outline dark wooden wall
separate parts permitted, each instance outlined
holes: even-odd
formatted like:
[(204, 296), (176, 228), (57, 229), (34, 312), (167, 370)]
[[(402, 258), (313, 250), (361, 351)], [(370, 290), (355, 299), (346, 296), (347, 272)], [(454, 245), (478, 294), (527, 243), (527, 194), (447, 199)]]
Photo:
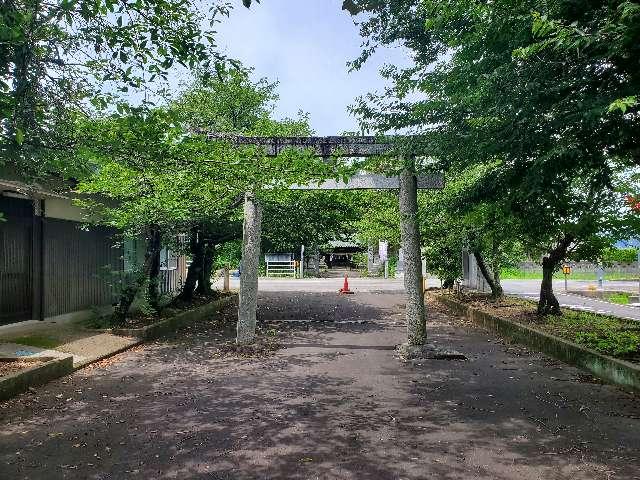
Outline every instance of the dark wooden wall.
[(101, 227), (92, 227), (88, 230), (81, 229), (81, 224), (71, 221), (47, 218), (44, 221), (44, 294), (45, 318), (71, 312), (88, 309), (94, 306), (111, 305), (116, 299), (116, 291), (112, 286), (114, 278), (110, 272), (122, 270), (122, 249), (114, 247), (113, 235), (116, 231)]
[[(102, 227), (85, 228), (80, 222), (34, 216), (34, 200), (0, 196), (0, 209), (6, 221), (0, 223), (0, 324), (32, 319), (45, 318), (112, 304), (117, 300), (116, 280), (124, 268), (123, 248), (114, 246), (115, 230)], [(164, 295), (179, 291), (186, 276), (186, 259), (178, 256), (176, 269), (161, 271), (161, 291)], [(35, 204), (40, 205), (41, 200), (36, 200)]]
[(32, 262), (33, 254), (33, 203), (29, 200), (6, 197), (0, 197), (0, 211), (3, 215), (5, 221), (0, 221), (0, 324), (32, 318), (33, 292), (33, 266)]

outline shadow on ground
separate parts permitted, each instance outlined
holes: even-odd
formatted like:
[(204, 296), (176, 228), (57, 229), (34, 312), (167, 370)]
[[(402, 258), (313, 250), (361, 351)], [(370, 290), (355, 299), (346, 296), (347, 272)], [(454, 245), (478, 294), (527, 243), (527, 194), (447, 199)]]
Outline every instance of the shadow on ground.
[(606, 385), (585, 382), (579, 371), (517, 347), (509, 346), (430, 306), (430, 340), (464, 351), (471, 361), (433, 361), (407, 365), (394, 358), (393, 346), (403, 340), (402, 295), (362, 295), (355, 297), (300, 295), (295, 303), (289, 297), (271, 293), (261, 295), (260, 321), (281, 326), (282, 317), (312, 315), (326, 319), (345, 314), (370, 322), (359, 324), (287, 324), (281, 338), (286, 347), (272, 357), (257, 359), (214, 358), (216, 343), (232, 335), (233, 312), (227, 312), (228, 323), (213, 321), (120, 357), (118, 361), (81, 372), (2, 405), (0, 412), (0, 478), (58, 479), (288, 479), (575, 479), (638, 478), (640, 467), (640, 410), (637, 397)]

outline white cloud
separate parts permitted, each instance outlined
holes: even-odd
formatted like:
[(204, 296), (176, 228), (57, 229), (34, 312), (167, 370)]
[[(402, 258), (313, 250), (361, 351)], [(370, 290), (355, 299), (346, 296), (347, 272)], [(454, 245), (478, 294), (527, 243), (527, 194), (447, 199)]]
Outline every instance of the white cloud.
[(321, 135), (338, 134), (345, 130), (357, 130), (357, 121), (347, 113), (347, 107), (358, 96), (374, 90), (380, 90), (384, 84), (378, 73), (379, 66), (385, 62), (407, 64), (407, 57), (401, 49), (384, 49), (360, 71), (349, 73), (346, 62), (355, 58), (360, 52), (361, 38), (351, 16), (341, 10), (342, 0), (263, 0), (262, 4), (256, 4), (249, 10), (239, 7), (232, 12), (231, 17), (218, 26), (218, 43), (226, 54), (242, 61), (245, 65), (255, 67), (256, 75), (279, 81), (280, 101), (276, 109), (277, 116), (294, 116), (300, 109), (310, 113), (312, 127)]

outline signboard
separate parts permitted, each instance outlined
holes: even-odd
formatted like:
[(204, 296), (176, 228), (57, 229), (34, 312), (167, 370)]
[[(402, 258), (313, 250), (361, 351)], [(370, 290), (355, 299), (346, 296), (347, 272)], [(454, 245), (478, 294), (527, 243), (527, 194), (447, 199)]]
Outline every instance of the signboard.
[(379, 241), (379, 246), (378, 250), (379, 254), (379, 258), (381, 262), (384, 262), (388, 260), (388, 242), (386, 241), (381, 241), (383, 240)]
[(265, 254), (265, 262), (269, 263), (270, 262), (290, 262), (294, 260), (294, 254), (292, 253), (287, 253), (281, 254), (275, 253), (277, 254)]

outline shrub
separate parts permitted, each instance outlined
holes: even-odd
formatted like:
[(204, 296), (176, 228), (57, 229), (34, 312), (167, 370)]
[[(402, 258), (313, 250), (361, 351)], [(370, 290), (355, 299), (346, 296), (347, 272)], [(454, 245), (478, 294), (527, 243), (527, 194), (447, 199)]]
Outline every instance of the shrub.
[(605, 264), (610, 264), (615, 262), (622, 263), (631, 263), (637, 260), (638, 252), (635, 248), (611, 248), (603, 252), (602, 259)]
[(595, 332), (577, 332), (575, 338), (576, 343), (582, 344), (599, 352), (615, 356), (626, 356), (640, 352), (640, 333), (631, 331), (609, 331), (608, 330)]

